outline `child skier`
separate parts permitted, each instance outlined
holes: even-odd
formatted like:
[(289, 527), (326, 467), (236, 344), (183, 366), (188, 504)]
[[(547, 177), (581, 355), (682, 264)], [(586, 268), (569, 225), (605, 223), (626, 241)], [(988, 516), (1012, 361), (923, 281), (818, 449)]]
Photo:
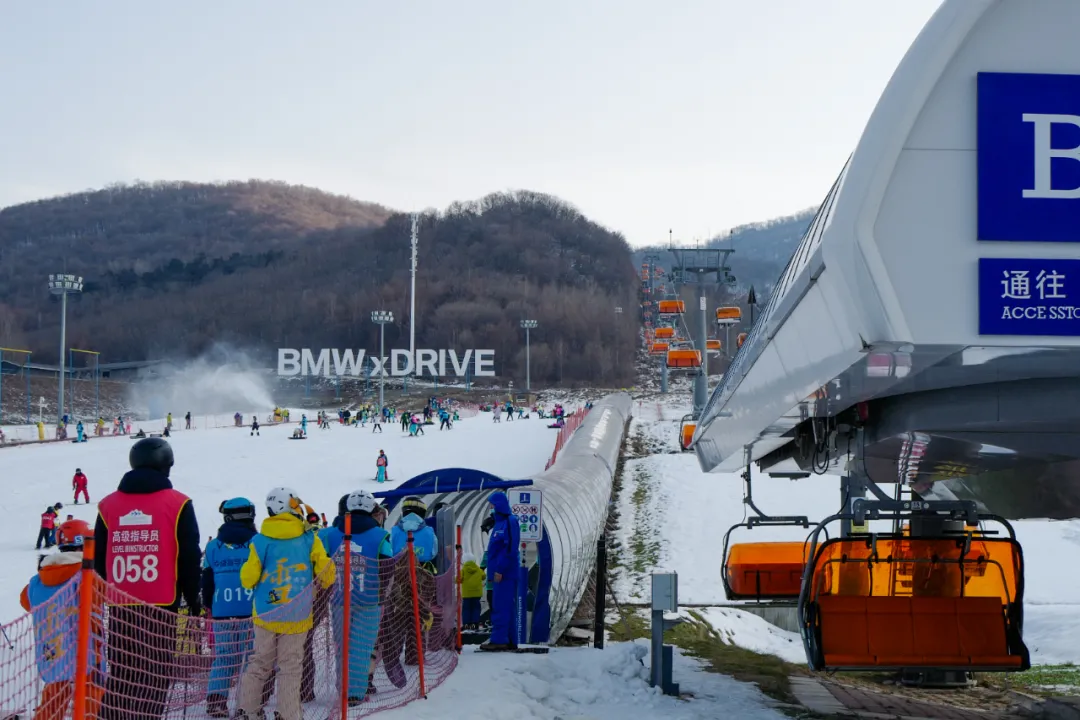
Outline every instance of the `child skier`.
[(307, 419), (306, 414), (302, 414), (301, 423), (301, 429), (304, 435), (306, 435), (307, 423)]
[(376, 463), (377, 469), (376, 481), (380, 483), (385, 482), (388, 478), (387, 474), (388, 460), (383, 450), (380, 450)]
[(74, 504), (77, 505), (81, 494), (88, 505), (89, 504), (88, 487), (88, 478), (81, 470), (81, 468), (77, 468), (73, 477), (72, 486), (74, 493)]
[(240, 580), (244, 588), (253, 590), (254, 649), (241, 681), (238, 719), (253, 720), (259, 712), (263, 686), (278, 664), (277, 712), (283, 720), (298, 720), (302, 717), (301, 692), (305, 638), (312, 626), (312, 592), (307, 589), (317, 581), (325, 590), (334, 584), (335, 570), (317, 533), (309, 531), (302, 502), (292, 489), (281, 487), (272, 489), (265, 500), (269, 518), (263, 522), (261, 532), (251, 540), (248, 559), (240, 569)]
[(218, 508), (224, 519), (215, 538), (210, 541), (204, 554), (201, 581), (202, 606), (214, 617), (213, 633), (215, 653), (210, 671), (207, 702), (207, 713), (210, 717), (229, 718), (227, 704), (229, 691), (240, 673), (244, 661), (252, 649), (252, 635), (247, 620), (251, 617), (253, 592), (240, 586), (240, 568), (249, 556), (251, 539), (257, 534), (254, 520), (256, 509), (251, 501), (241, 496), (224, 501)]
[(53, 507), (49, 506), (41, 516), (39, 533), (35, 549), (40, 550), (44, 542), (46, 550), (53, 546), (52, 537), (55, 526), (56, 516)]
[(261, 436), (259, 431), (260, 427), (257, 418), (257, 416), (253, 416), (253, 420), (252, 422), (250, 436), (254, 436), (258, 435)]
[(461, 572), (462, 620), (463, 628), (467, 630), (477, 630), (479, 626), (481, 613), (481, 598), (483, 594), (485, 574), (471, 554), (464, 554)]
[(81, 420), (77, 424), (76, 428), (77, 436), (77, 442), (81, 443), (85, 441), (84, 430), (84, 426)]
[[(47, 556), (38, 571), (21, 593), (20, 602), (24, 609), (33, 613), (36, 666), (44, 685), (34, 716), (35, 720), (63, 720), (73, 699), (78, 639), (78, 619), (77, 606), (79, 575), (83, 560), (84, 541), (94, 535), (86, 521), (72, 520), (61, 524), (59, 531), (59, 553)], [(97, 719), (104, 690), (105, 655), (102, 641), (100, 599), (94, 602), (90, 639), (86, 718)]]
[(381, 435), (382, 431), (382, 425), (381, 425), (383, 417), (381, 412), (379, 413), (372, 413), (371, 417), (373, 425), (372, 432), (374, 434), (377, 430)]

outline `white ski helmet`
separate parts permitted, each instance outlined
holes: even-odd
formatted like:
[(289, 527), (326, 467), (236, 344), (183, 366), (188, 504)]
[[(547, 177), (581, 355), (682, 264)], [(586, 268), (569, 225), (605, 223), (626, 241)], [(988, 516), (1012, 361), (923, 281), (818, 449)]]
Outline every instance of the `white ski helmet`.
[(271, 490), (266, 497), (266, 505), (268, 513), (271, 517), (281, 514), (292, 514), (303, 519), (303, 513), (302, 502), (293, 489), (286, 487), (278, 487)]
[(356, 490), (349, 495), (346, 501), (346, 508), (348, 512), (359, 511), (370, 514), (374, 511), (378, 504), (374, 496), (368, 490)]

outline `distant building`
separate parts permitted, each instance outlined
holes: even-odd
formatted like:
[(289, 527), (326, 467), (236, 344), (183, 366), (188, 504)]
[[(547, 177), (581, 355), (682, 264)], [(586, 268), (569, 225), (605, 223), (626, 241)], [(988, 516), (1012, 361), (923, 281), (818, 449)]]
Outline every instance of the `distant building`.
[[(111, 363), (103, 363), (98, 367), (102, 378), (129, 382), (159, 375), (168, 367), (173, 368), (175, 364), (167, 360), (148, 360)], [(23, 374), (24, 370), (32, 376), (49, 377), (58, 377), (60, 368), (56, 365), (18, 362), (4, 359), (0, 363), (0, 371), (5, 375)], [(93, 373), (93, 367), (79, 366), (72, 368), (65, 366), (65, 376), (84, 377)]]

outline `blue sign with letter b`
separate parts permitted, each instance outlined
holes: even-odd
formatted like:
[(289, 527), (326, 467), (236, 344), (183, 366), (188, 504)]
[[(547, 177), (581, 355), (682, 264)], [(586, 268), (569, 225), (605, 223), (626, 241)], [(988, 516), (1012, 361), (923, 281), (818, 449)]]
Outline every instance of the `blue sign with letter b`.
[(1080, 242), (1080, 75), (994, 73), (978, 73), (978, 141), (978, 240), (986, 241)]

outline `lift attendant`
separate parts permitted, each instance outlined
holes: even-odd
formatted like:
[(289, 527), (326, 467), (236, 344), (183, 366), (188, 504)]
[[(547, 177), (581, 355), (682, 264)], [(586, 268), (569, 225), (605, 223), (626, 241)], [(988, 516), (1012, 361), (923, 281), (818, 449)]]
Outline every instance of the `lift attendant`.
[[(161, 718), (173, 678), (172, 664), (176, 646), (176, 624), (161, 622), (153, 605), (176, 613), (183, 597), (191, 616), (201, 615), (200, 583), (201, 555), (199, 528), (190, 498), (174, 489), (168, 476), (175, 461), (170, 444), (161, 438), (144, 438), (133, 445), (128, 456), (131, 470), (121, 479), (118, 490), (101, 500), (95, 530), (95, 571), (116, 589), (130, 596), (136, 604), (111, 607), (108, 648), (110, 671), (103, 700), (101, 720), (126, 720), (136, 717)], [(124, 543), (123, 534), (137, 531), (140, 535), (139, 543)]]

